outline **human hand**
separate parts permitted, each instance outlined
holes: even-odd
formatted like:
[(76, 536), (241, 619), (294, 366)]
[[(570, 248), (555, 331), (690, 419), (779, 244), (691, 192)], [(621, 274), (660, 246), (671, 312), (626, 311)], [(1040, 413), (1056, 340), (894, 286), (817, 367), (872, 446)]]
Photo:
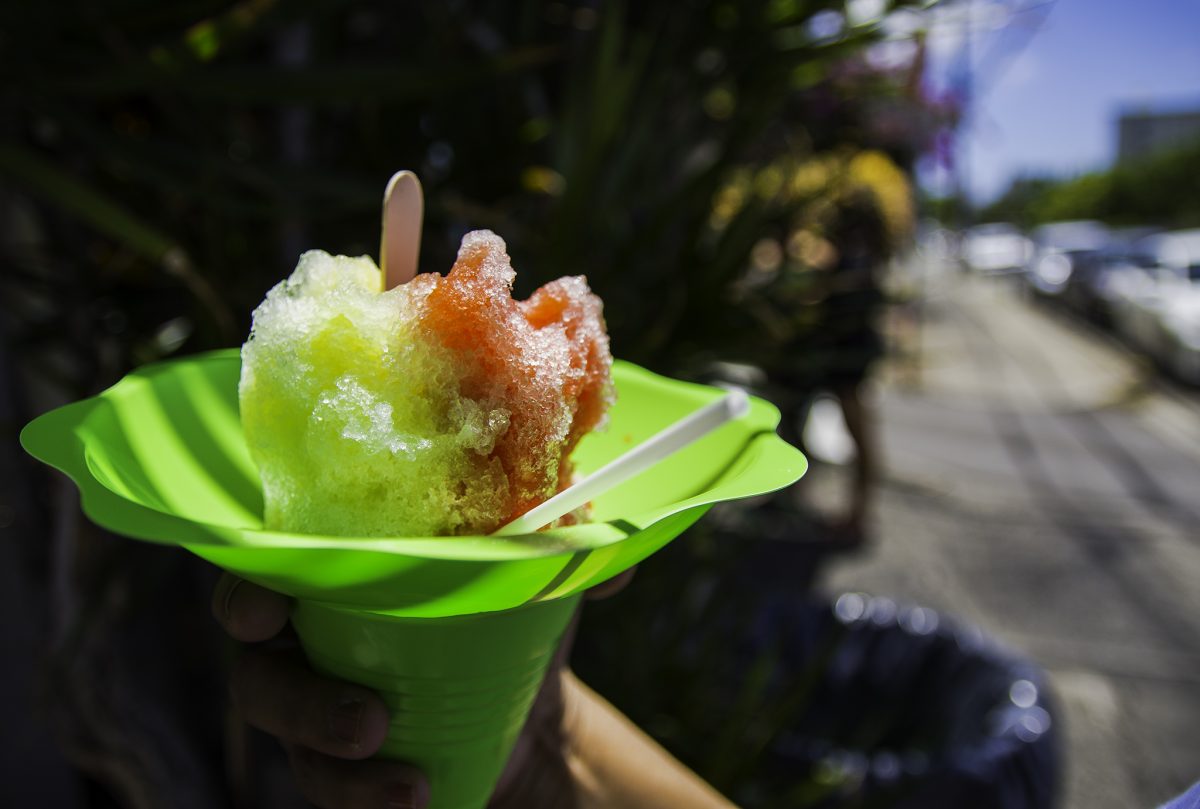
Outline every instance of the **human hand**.
[[(386, 806), (401, 809), (425, 807), (429, 799), (428, 781), (416, 768), (401, 763), (367, 759), (384, 743), (389, 715), (381, 698), (369, 689), (319, 676), (311, 671), (296, 644), (252, 647), (241, 656), (230, 682), (232, 702), (248, 723), (278, 738), (287, 750), (296, 781), (307, 798), (322, 809)], [(510, 809), (549, 806), (567, 809), (575, 805), (574, 786), (567, 761), (566, 718), (562, 682), (574, 627), (573, 623), (557, 653), (489, 804), (489, 809)], [(288, 625), (289, 600), (281, 595), (225, 573), (213, 593), (213, 613), (231, 637), (250, 644), (276, 639)], [(607, 597), (622, 588), (632, 576), (632, 569), (588, 592), (589, 598)]]
[[(319, 676), (311, 671), (296, 643), (251, 647), (240, 657), (230, 680), (230, 694), (235, 707), (246, 722), (278, 738), (286, 750), (297, 784), (307, 799), (322, 809), (354, 809), (358, 807), (389, 807), (393, 809), (422, 809), (429, 801), (428, 781), (416, 768), (402, 763), (367, 759), (382, 746), (388, 727), (388, 711), (382, 699), (369, 689)], [(260, 643), (279, 637), (288, 624), (289, 602), (284, 596), (225, 573), (213, 592), (213, 614), (231, 636), (246, 643)]]

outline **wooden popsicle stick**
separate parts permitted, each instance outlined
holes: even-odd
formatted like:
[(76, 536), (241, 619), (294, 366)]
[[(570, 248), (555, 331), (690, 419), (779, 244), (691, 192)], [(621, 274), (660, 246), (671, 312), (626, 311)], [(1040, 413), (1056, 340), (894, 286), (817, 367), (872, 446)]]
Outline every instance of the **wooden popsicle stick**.
[(423, 192), (418, 178), (412, 171), (403, 170), (393, 175), (386, 186), (383, 203), (380, 263), (385, 291), (410, 281), (417, 275), (423, 214)]

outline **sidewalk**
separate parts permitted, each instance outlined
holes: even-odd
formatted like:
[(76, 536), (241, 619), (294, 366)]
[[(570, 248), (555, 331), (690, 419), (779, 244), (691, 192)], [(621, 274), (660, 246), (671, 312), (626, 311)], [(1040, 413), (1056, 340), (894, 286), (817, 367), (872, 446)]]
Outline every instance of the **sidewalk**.
[[(887, 470), (878, 501), (874, 547), (863, 556), (830, 566), (821, 585), (828, 593), (859, 589), (940, 608), (971, 621), (1038, 661), (1052, 673), (1067, 741), (1064, 806), (1071, 809), (1152, 806), (1192, 784), (1200, 773), (1200, 534), (1200, 407), (1188, 396), (1158, 389), (1140, 362), (1108, 341), (1021, 299), (1012, 286), (965, 278), (954, 280), (926, 309), (918, 369), (885, 369), (876, 395)], [(817, 469), (811, 487), (818, 503), (838, 498), (841, 469)]]

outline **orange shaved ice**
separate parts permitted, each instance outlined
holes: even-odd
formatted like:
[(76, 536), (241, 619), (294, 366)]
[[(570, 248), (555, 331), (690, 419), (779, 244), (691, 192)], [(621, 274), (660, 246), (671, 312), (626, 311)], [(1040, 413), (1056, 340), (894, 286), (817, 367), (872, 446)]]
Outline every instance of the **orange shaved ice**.
[(602, 305), (581, 276), (562, 278), (538, 289), (528, 301), (516, 302), (511, 297), (512, 272), (503, 242), (493, 234), (478, 231), (465, 238), (456, 263), (447, 278), (436, 278), (419, 325), (434, 340), (455, 353), (461, 365), (460, 393), (471, 398), (493, 401), (511, 414), (508, 429), (497, 441), (492, 456), (500, 460), (510, 485), (510, 502), (501, 524), (516, 518), (568, 485), (573, 474), (569, 456), (583, 435), (601, 424), (610, 398), (611, 358), (602, 318)]
[(489, 533), (566, 487), (572, 480), (571, 452), (587, 432), (601, 425), (612, 398), (611, 362), (600, 302), (581, 277), (564, 277), (541, 288), (527, 301), (512, 300), (514, 275), (503, 240), (486, 230), (467, 234), (450, 275), (422, 274), (403, 286), (382, 293), (378, 268), (367, 258), (332, 257), (318, 251), (305, 254), (293, 276), (273, 289), (255, 313), (251, 338), (243, 348), (241, 407), (247, 441), (263, 478), (266, 527), (304, 533), (416, 536)]

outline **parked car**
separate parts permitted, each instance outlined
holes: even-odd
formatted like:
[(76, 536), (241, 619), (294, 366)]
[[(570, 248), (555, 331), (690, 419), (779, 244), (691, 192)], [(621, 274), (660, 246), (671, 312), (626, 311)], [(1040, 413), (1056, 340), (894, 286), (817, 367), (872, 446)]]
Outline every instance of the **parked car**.
[(1200, 228), (1154, 235), (1138, 242), (1139, 249), (1150, 257), (1147, 267), (1122, 279), (1114, 288), (1114, 318), (1120, 332), (1132, 344), (1145, 352), (1163, 367), (1184, 381), (1200, 385)]
[(1101, 223), (1087, 220), (1046, 224), (1035, 229), (1031, 233), (1034, 249), (1025, 276), (1032, 289), (1038, 294), (1049, 297), (1056, 297), (1062, 293), (1077, 265), (1105, 247), (1109, 239), (1108, 229)]
[(1032, 255), (1033, 247), (1029, 239), (1015, 226), (1005, 223), (989, 223), (971, 227), (964, 232), (962, 240), (962, 260), (970, 270), (984, 274), (1002, 274), (1022, 271)]
[(1162, 230), (1154, 227), (1131, 227), (1111, 231), (1106, 245), (1098, 251), (1079, 253), (1072, 264), (1072, 270), (1061, 293), (1062, 301), (1076, 312), (1101, 325), (1111, 325), (1116, 290), (1127, 275), (1141, 273), (1153, 266), (1154, 260), (1140, 245), (1145, 238)]

